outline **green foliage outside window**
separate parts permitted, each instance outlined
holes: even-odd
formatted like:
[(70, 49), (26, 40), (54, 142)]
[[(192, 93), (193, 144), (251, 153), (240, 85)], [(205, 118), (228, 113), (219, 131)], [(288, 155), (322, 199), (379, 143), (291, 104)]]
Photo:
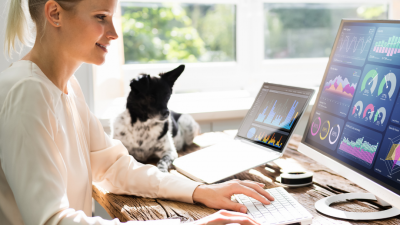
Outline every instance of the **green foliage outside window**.
[(387, 19), (387, 5), (381, 5), (340, 4), (314, 4), (310, 3), (298, 4), (294, 4), (286, 3), (278, 4), (264, 3), (264, 27), (265, 59), (278, 58), (298, 58), (327, 57), (329, 56), (342, 18), (371, 19)]
[(235, 51), (236, 41), (235, 43), (236, 14), (234, 5), (218, 4), (211, 5), (195, 4), (175, 4), (131, 3), (122, 3), (122, 24), (124, 43), (125, 63), (144, 63), (175, 62), (200, 62), (233, 61), (236, 59)]

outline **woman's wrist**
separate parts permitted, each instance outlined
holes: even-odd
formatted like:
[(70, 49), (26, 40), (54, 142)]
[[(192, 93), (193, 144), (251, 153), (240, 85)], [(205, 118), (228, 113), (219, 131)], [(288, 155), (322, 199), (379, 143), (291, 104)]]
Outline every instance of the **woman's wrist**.
[(207, 185), (205, 184), (200, 184), (200, 185), (196, 187), (193, 193), (192, 198), (194, 203), (203, 203), (204, 198), (207, 187)]

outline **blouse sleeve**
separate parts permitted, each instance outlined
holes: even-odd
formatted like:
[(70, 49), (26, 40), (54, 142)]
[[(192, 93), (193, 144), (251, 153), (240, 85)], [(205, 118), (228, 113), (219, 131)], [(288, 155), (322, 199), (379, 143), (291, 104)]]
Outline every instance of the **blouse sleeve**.
[(123, 194), (140, 196), (152, 198), (162, 198), (180, 201), (189, 203), (193, 203), (192, 195), (195, 189), (200, 183), (196, 182), (170, 174), (161, 172), (158, 168), (152, 165), (144, 165), (136, 161), (128, 152), (125, 146), (118, 140), (110, 139), (104, 132), (102, 126), (97, 118), (92, 113), (90, 116), (90, 153), (93, 182), (101, 186), (112, 193), (119, 194)]
[(57, 146), (54, 141), (54, 137), (58, 129), (51, 96), (46, 88), (38, 81), (31, 79), (18, 84), (8, 93), (0, 113), (0, 155), (1, 165), (8, 183), (12, 191), (23, 220), (25, 224), (78, 224), (82, 225), (95, 224), (121, 224), (118, 220), (106, 221), (99, 217), (88, 217), (81, 211), (77, 211), (69, 207), (69, 203), (66, 191), (67, 171)]

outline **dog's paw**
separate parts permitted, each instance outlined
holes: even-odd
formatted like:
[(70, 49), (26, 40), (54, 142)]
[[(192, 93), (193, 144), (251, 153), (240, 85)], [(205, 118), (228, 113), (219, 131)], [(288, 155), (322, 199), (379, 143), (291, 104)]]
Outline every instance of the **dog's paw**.
[(161, 172), (168, 173), (168, 167), (167, 166), (158, 164), (157, 167)]
[(163, 161), (159, 161), (157, 164), (157, 167), (161, 172), (168, 173), (169, 165), (167, 162)]

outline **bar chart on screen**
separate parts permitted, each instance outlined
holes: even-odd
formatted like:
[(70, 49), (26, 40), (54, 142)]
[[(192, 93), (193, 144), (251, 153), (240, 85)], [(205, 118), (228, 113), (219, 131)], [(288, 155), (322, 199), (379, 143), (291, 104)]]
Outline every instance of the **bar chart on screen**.
[(385, 63), (397, 65), (400, 58), (400, 29), (391, 27), (378, 27), (377, 31), (367, 60), (381, 63)]
[(382, 135), (379, 133), (351, 123), (347, 123), (342, 134), (338, 148), (338, 153), (343, 156), (355, 162), (368, 168), (372, 168), (373, 162), (376, 154), (381, 144)]
[(269, 132), (265, 130), (260, 130), (259, 132), (254, 138), (255, 141), (263, 143), (268, 145), (273, 146), (277, 148), (281, 148), (283, 143), (285, 143), (288, 136), (278, 132)]
[(298, 94), (284, 95), (276, 93), (270, 92), (270, 94), (266, 97), (255, 121), (264, 125), (266, 124), (281, 128), (286, 130), (290, 130), (293, 126), (296, 121), (300, 117), (300, 113), (304, 106), (306, 99), (304, 96)]

